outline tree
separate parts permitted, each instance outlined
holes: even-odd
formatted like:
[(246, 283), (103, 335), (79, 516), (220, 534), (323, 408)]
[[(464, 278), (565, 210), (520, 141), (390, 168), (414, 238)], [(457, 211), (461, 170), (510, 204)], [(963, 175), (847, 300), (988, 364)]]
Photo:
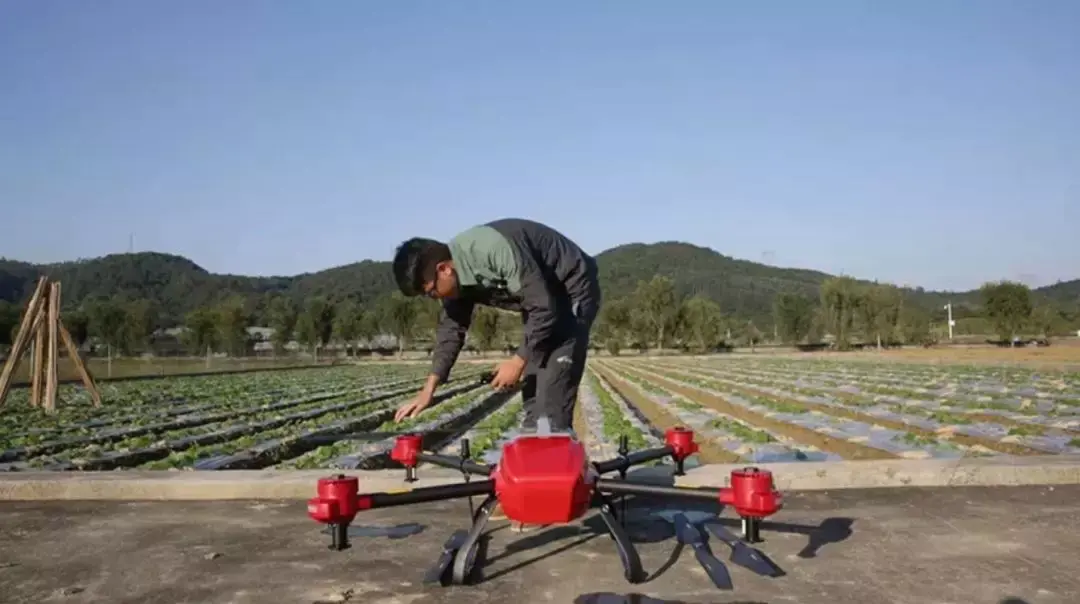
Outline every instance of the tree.
[(220, 343), (220, 332), (218, 327), (219, 317), (213, 308), (203, 307), (188, 313), (185, 317), (185, 330), (182, 340), (192, 353), (200, 354), (206, 351), (213, 351), (217, 349)]
[(130, 353), (143, 349), (148, 345), (158, 321), (156, 305), (150, 300), (144, 299), (136, 299), (124, 303), (120, 306), (125, 316), (122, 329), (122, 347), (125, 352)]
[(311, 347), (324, 346), (331, 340), (333, 333), (333, 322), (334, 316), (333, 307), (323, 296), (314, 296), (306, 301), (303, 312), (298, 317), (296, 327), (296, 337), (301, 344)]
[(837, 348), (844, 350), (850, 348), (850, 338), (856, 311), (858, 306), (859, 292), (858, 284), (851, 277), (833, 277), (825, 280), (820, 287), (821, 305), (824, 311), (825, 327), (834, 336)]
[(643, 332), (655, 342), (657, 348), (662, 349), (670, 332), (678, 316), (679, 306), (673, 280), (661, 275), (656, 275), (649, 281), (640, 281), (633, 297), (633, 309), (639, 320)]
[(696, 295), (683, 302), (680, 313), (681, 325), (684, 336), (684, 341), (692, 342), (698, 351), (708, 351), (713, 349), (721, 339), (724, 318), (720, 306), (714, 301), (702, 295)]
[(492, 307), (479, 305), (475, 308), (469, 331), (469, 340), (475, 340), (475, 347), (483, 353), (491, 350), (498, 335), (500, 312)]
[[(76, 347), (81, 348), (85, 343), (89, 336), (89, 318), (86, 313), (80, 310), (72, 310), (62, 314), (62, 320), (73, 340)], [(4, 320), (0, 317), (0, 326)]]
[(860, 289), (856, 302), (856, 314), (860, 328), (867, 339), (875, 341), (878, 349), (882, 349), (882, 341), (891, 339), (895, 333), (900, 310), (903, 302), (901, 293), (897, 288), (888, 285), (874, 284)]
[(366, 341), (370, 347), (373, 340), (379, 333), (379, 319), (377, 314), (373, 309), (360, 308), (358, 310), (356, 328), (356, 336), (358, 340)]
[(243, 356), (247, 353), (249, 317), (245, 307), (245, 300), (239, 296), (232, 296), (219, 304), (214, 309), (214, 323), (216, 330), (216, 341), (230, 356)]
[(801, 342), (810, 334), (814, 319), (814, 301), (806, 296), (794, 293), (786, 292), (777, 296), (774, 301), (774, 321), (782, 341), (795, 345)]
[(21, 321), (21, 311), (17, 305), (4, 300), (0, 300), (0, 346), (8, 346), (12, 345), (17, 331)]
[(762, 334), (758, 327), (750, 319), (743, 328), (740, 338), (745, 344), (750, 346), (752, 352), (754, 352), (757, 344), (761, 342)]
[(602, 304), (600, 311), (594, 324), (593, 331), (596, 339), (613, 355), (618, 355), (621, 349), (626, 345), (633, 326), (631, 301), (626, 299), (615, 299)]
[(268, 325), (273, 331), (271, 338), (276, 355), (284, 352), (286, 346), (293, 338), (298, 316), (297, 308), (291, 299), (284, 296), (274, 296), (267, 305)]
[(349, 299), (342, 302), (335, 308), (334, 313), (332, 331), (333, 339), (338, 342), (349, 347), (350, 344), (355, 344), (360, 327), (359, 322), (361, 318), (361, 311), (358, 304), (353, 300)]
[(127, 338), (128, 315), (124, 307), (112, 299), (102, 299), (91, 302), (87, 305), (88, 327), (90, 335), (96, 338), (108, 347), (111, 355), (123, 351)]
[(516, 313), (508, 312), (497, 312), (498, 319), (497, 340), (502, 350), (508, 352), (516, 350), (520, 345), (523, 339), (523, 327), (521, 316)]
[(934, 339), (931, 330), (931, 317), (925, 310), (911, 303), (903, 305), (900, 309), (897, 322), (899, 334), (905, 344), (921, 345), (933, 343)]
[(403, 355), (407, 344), (413, 336), (417, 328), (417, 323), (422, 307), (415, 298), (407, 297), (399, 291), (394, 291), (379, 302), (379, 314), (381, 326), (397, 339), (399, 356)]
[(1034, 334), (1047, 339), (1060, 332), (1065, 322), (1061, 312), (1046, 302), (1042, 302), (1034, 306), (1030, 318), (1030, 329)]
[(1014, 345), (1014, 340), (1028, 322), (1032, 312), (1031, 292), (1027, 286), (1021, 283), (1005, 280), (998, 282), (990, 282), (983, 285), (980, 289), (985, 316), (995, 328), (999, 337), (1010, 340), (1010, 345)]

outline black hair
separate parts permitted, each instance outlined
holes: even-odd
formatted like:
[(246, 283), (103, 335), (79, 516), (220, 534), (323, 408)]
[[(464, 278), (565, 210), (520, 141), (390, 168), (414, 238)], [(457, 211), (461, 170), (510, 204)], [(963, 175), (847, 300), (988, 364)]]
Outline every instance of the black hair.
[(449, 248), (446, 244), (435, 240), (417, 237), (405, 241), (396, 249), (393, 261), (393, 271), (395, 279), (400, 290), (405, 296), (416, 296), (423, 293), (423, 284), (435, 279), (437, 265), (442, 262), (452, 260)]

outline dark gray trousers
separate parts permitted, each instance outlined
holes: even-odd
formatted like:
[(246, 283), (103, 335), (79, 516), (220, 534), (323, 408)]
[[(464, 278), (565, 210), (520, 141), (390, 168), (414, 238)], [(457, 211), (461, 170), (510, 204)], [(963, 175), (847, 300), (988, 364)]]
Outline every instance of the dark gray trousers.
[(574, 412), (580, 383), (583, 377), (588, 353), (591, 327), (599, 311), (601, 299), (598, 284), (586, 299), (574, 303), (560, 316), (557, 343), (544, 359), (529, 360), (524, 377), (522, 391), (525, 416), (522, 429), (526, 431), (535, 430), (538, 417), (547, 416), (552, 431), (567, 431), (572, 429)]

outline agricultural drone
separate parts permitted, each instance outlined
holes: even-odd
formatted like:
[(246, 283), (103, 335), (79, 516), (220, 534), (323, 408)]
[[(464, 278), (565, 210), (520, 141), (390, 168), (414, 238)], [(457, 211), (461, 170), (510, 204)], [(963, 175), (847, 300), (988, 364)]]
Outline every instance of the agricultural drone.
[[(641, 561), (612, 502), (612, 497), (633, 495), (713, 502), (718, 504), (717, 516), (724, 505), (732, 506), (742, 521), (742, 537), (736, 536), (713, 517), (702, 523), (691, 523), (683, 513), (676, 513), (671, 520), (679, 543), (693, 548), (695, 556), (719, 589), (732, 589), (731, 579), (724, 565), (708, 550), (706, 529), (733, 550), (729, 561), (766, 577), (777, 577), (784, 573), (763, 554), (747, 544), (760, 541), (760, 522), (782, 508), (782, 495), (775, 489), (770, 471), (749, 467), (732, 471), (729, 488), (663, 486), (627, 481), (626, 472), (632, 466), (669, 457), (674, 461), (676, 475), (683, 475), (684, 461), (699, 450), (690, 429), (677, 427), (666, 430), (664, 446), (630, 453), (623, 438), (616, 458), (591, 463), (582, 443), (571, 432), (550, 432), (546, 418), (540, 418), (536, 431), (519, 435), (504, 444), (500, 460), (492, 467), (469, 460), (468, 441), (463, 439), (460, 458), (423, 452), (421, 434), (398, 435), (390, 457), (405, 467), (405, 482), (417, 481), (417, 464), (427, 463), (462, 471), (464, 482), (395, 492), (359, 493), (359, 478), (338, 475), (318, 480), (316, 497), (308, 501), (308, 515), (316, 521), (329, 525), (332, 550), (348, 549), (348, 527), (359, 511), (460, 498), (486, 497), (472, 515), (472, 530), (457, 530), (445, 544), (437, 564), (426, 574), (425, 582), (465, 585), (476, 562), (479, 540), (497, 503), (509, 520), (530, 525), (566, 524), (581, 519), (594, 504), (598, 504), (599, 514), (614, 541), (628, 582), (641, 583), (646, 577)], [(619, 479), (600, 477), (611, 472), (619, 472)], [(470, 480), (470, 475), (484, 476), (479, 480)]]

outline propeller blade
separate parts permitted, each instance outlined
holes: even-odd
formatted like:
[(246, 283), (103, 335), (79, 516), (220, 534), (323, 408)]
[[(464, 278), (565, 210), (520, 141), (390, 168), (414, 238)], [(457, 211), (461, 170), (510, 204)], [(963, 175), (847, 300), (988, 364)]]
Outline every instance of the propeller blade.
[(682, 513), (675, 515), (673, 519), (677, 538), (680, 544), (689, 546), (694, 550), (695, 558), (706, 572), (710, 579), (717, 588), (727, 590), (733, 589), (733, 583), (729, 572), (724, 564), (712, 553), (707, 544), (707, 538), (697, 526), (691, 524)]
[(725, 565), (709, 550), (706, 545), (702, 544), (693, 546), (695, 557), (716, 587), (723, 590), (732, 590), (734, 586), (729, 572)]
[(784, 572), (767, 556), (759, 550), (747, 544), (724, 526), (716, 522), (707, 522), (703, 525), (719, 540), (728, 545), (732, 551), (729, 561), (734, 564), (746, 568), (759, 575), (773, 578), (783, 576)]
[(694, 526), (689, 522), (685, 515), (677, 512), (672, 518), (677, 538), (680, 544), (691, 546), (705, 543), (705, 536)]

